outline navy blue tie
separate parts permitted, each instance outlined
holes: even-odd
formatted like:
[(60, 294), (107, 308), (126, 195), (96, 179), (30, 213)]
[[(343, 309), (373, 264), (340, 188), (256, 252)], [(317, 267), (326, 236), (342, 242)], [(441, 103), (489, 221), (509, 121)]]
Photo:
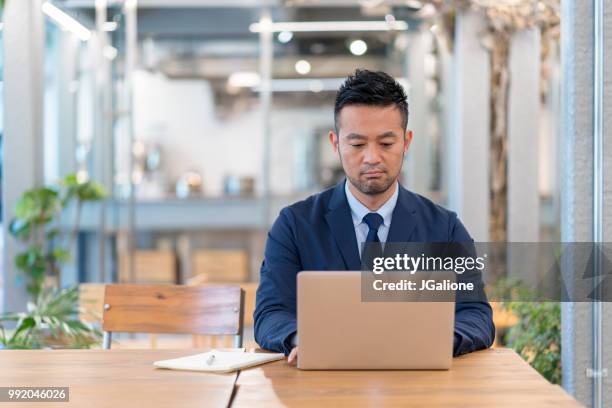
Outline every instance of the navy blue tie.
[(372, 242), (376, 243), (380, 242), (378, 235), (378, 230), (380, 226), (383, 222), (383, 218), (380, 214), (376, 213), (368, 213), (363, 217), (363, 221), (368, 225), (369, 229), (366, 239), (365, 243)]
[(383, 221), (383, 217), (376, 213), (369, 213), (363, 217), (363, 221), (368, 225), (369, 229), (365, 243), (363, 244), (361, 257), (362, 263), (362, 270), (367, 270), (371, 271), (373, 267), (373, 262), (374, 258), (382, 256), (382, 245), (378, 236), (378, 230)]

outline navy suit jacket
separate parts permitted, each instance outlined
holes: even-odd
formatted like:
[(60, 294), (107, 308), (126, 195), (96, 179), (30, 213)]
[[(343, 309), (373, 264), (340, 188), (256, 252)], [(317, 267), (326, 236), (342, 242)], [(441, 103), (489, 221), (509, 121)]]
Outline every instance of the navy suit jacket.
[[(260, 273), (260, 284), (257, 291), (254, 319), (255, 339), (262, 348), (287, 354), (291, 351), (290, 336), (297, 331), (296, 318), (296, 277), (298, 272), (305, 270), (362, 270), (355, 230), (344, 188), (344, 181), (336, 186), (283, 209), (269, 232)], [(455, 214), (400, 186), (398, 200), (392, 216), (387, 242), (474, 242)], [(454, 356), (472, 351), (489, 347), (493, 342), (495, 330), (492, 320), (492, 310), (483, 292), (478, 302), (457, 302), (455, 310), (455, 327)], [(477, 287), (483, 287), (479, 274)]]

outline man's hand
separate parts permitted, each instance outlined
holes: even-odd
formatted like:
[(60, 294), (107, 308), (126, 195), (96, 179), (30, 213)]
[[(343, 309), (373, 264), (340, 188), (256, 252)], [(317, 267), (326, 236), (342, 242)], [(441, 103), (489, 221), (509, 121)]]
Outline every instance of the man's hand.
[(297, 364), (298, 352), (298, 348), (296, 345), (291, 351), (288, 357), (288, 358), (287, 362), (291, 365), (295, 365), (294, 366)]

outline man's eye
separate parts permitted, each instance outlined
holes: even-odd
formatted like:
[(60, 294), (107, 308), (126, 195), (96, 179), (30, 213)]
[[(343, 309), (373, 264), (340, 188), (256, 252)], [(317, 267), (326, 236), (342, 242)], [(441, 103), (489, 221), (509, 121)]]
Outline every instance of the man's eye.
[(354, 147), (358, 148), (364, 146), (364, 144), (351, 144), (352, 147)]
[(380, 144), (384, 147), (390, 147), (394, 144), (392, 143), (382, 143)]

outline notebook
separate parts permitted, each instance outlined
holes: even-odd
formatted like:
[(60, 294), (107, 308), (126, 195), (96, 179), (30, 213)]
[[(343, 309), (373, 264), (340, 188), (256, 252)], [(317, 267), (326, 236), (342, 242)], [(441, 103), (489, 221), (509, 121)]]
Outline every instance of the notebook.
[(259, 353), (249, 352), (213, 350), (209, 352), (173, 359), (157, 361), (152, 364), (156, 367), (160, 368), (176, 370), (199, 371), (225, 373), (234, 371), (282, 359), (285, 357), (283, 353)]

